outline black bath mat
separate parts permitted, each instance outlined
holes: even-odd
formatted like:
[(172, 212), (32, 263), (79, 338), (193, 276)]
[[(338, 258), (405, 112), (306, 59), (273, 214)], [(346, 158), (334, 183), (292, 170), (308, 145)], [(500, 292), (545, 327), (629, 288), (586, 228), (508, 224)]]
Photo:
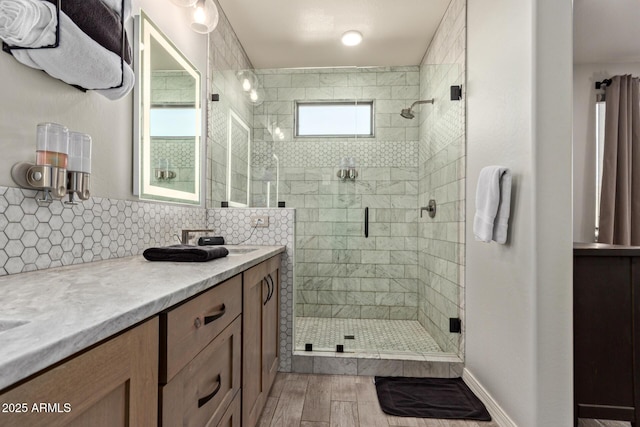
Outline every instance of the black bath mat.
[(483, 404), (460, 378), (424, 378), (402, 377), (375, 377), (376, 388), (379, 402), (383, 411), (388, 414), (403, 417), (473, 420), (480, 421), (491, 421), (491, 417)]

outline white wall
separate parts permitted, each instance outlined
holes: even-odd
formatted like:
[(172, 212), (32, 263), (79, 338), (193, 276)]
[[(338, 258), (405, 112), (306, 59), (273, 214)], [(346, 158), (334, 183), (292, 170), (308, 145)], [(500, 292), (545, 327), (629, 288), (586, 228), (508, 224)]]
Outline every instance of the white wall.
[[(567, 426), (572, 424), (571, 253), (571, 90), (571, 0), (529, 0), (522, 2), (468, 0), (467, 177), (467, 236), (466, 306), (467, 312), (466, 367), (514, 421), (520, 427)], [(494, 164), (510, 167), (513, 173), (512, 206), (507, 245), (475, 242), (472, 229), (477, 178), (482, 167)]]
[[(0, 53), (0, 79), (3, 83), (0, 105), (0, 186), (15, 186), (10, 175), (11, 166), (18, 161), (35, 161), (35, 132), (37, 123), (49, 121), (61, 123), (73, 130), (89, 133), (93, 137), (92, 192), (95, 196), (123, 199), (133, 199), (132, 192), (132, 94), (118, 101), (111, 101), (96, 93), (90, 92), (84, 93), (39, 71), (20, 64), (8, 54)], [(174, 42), (200, 70), (204, 79), (206, 73), (207, 37), (191, 31), (186, 20), (187, 11), (174, 5), (168, 0), (132, 0), (134, 15), (142, 7), (150, 17)], [(134, 39), (131, 31), (128, 40)]]
[(573, 151), (573, 239), (577, 242), (592, 242), (594, 237), (595, 211), (595, 106), (596, 93), (601, 92), (595, 89), (595, 82), (617, 75), (626, 74), (640, 75), (640, 63), (622, 63), (608, 64), (596, 63), (594, 64), (575, 64), (573, 70), (574, 74), (573, 85)]

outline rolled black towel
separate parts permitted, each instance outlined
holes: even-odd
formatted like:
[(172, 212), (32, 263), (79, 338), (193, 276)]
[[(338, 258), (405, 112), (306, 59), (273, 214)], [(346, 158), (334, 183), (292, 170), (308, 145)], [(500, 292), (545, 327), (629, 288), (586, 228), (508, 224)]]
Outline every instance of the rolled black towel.
[(225, 247), (215, 246), (198, 246), (178, 244), (164, 247), (154, 247), (146, 249), (142, 254), (148, 261), (162, 261), (185, 262), (203, 262), (227, 256), (229, 252)]
[[(123, 58), (127, 64), (131, 65), (132, 61), (132, 52), (126, 32), (121, 21), (121, 15), (116, 12), (100, 0), (63, 0), (61, 4), (62, 11), (87, 35), (103, 47)], [(57, 0), (46, 0), (52, 3), (56, 4)]]

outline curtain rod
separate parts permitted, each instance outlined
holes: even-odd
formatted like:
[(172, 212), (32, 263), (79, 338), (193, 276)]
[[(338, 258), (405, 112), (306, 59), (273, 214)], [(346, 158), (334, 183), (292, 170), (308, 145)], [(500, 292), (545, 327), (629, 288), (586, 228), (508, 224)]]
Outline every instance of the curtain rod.
[(613, 82), (612, 81), (611, 79), (604, 79), (604, 80), (600, 82), (600, 81), (595, 82), (595, 89), (604, 89)]

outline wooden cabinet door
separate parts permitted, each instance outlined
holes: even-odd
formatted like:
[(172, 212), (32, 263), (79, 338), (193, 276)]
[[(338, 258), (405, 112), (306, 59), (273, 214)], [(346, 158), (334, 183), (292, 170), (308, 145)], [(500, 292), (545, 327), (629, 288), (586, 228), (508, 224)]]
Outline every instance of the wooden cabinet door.
[[(5, 427), (38, 426), (56, 427), (61, 426), (86, 427), (157, 426), (158, 338), (159, 334), (158, 318), (156, 317), (93, 348), (67, 361), (0, 395), (0, 404), (26, 403), (28, 411), (21, 413), (0, 413), (0, 424)], [(42, 407), (40, 403), (50, 404)]]
[(611, 413), (600, 415), (617, 419), (626, 412), (626, 418), (631, 421), (634, 407), (633, 370), (633, 329), (631, 267), (631, 257), (593, 256), (591, 257), (574, 257), (574, 392), (579, 414), (585, 417), (595, 411), (606, 411)]
[(264, 388), (268, 393), (275, 379), (279, 365), (279, 318), (280, 256), (269, 259), (267, 262), (267, 282), (268, 294), (266, 300), (266, 304), (263, 303), (262, 321), (263, 322), (262, 335), (263, 357), (262, 363)]
[(279, 291), (280, 255), (269, 259), (246, 271), (243, 277), (243, 358), (242, 423), (243, 427), (254, 427), (263, 409), (270, 389), (275, 379), (279, 364)]
[(263, 349), (262, 340), (263, 316), (262, 309), (268, 293), (268, 288), (265, 278), (267, 274), (265, 262), (245, 271), (243, 279), (243, 340), (242, 411), (242, 427), (251, 427), (255, 426), (266, 400), (266, 392), (262, 374), (262, 353)]

